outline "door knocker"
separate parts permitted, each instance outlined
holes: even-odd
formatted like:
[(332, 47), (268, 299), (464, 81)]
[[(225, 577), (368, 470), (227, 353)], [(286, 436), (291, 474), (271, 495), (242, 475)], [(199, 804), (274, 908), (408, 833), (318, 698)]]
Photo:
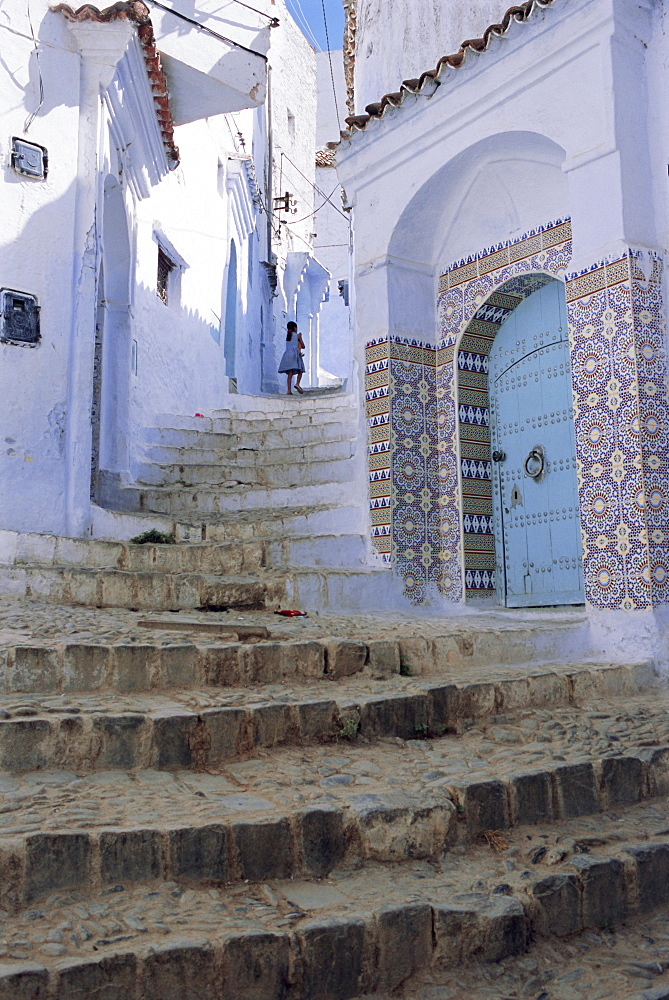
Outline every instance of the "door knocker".
[(532, 448), (524, 463), (525, 474), (536, 481), (540, 481), (543, 478), (545, 466), (545, 451), (542, 445), (538, 445)]

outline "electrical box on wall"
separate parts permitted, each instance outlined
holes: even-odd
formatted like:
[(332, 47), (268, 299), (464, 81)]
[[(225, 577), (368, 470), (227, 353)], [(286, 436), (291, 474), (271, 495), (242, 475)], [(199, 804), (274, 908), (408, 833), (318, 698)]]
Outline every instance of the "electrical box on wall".
[(26, 347), (36, 347), (41, 339), (40, 330), (40, 309), (36, 296), (9, 289), (0, 289), (0, 343)]
[(37, 179), (46, 179), (48, 167), (48, 153), (45, 147), (13, 136), (11, 154), (11, 165), (19, 174)]

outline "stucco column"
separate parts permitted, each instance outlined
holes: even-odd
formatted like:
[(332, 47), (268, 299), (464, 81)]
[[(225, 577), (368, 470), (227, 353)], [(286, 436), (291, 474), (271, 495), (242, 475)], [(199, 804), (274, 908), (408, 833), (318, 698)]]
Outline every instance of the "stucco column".
[(86, 531), (90, 514), (90, 489), (92, 442), (91, 414), (95, 341), (96, 295), (99, 234), (97, 220), (98, 170), (101, 112), (100, 96), (113, 78), (117, 63), (126, 50), (135, 28), (128, 21), (117, 21), (103, 24), (86, 21), (69, 23), (81, 58), (77, 166), (77, 188), (74, 223), (72, 292), (73, 316), (69, 342), (69, 378), (67, 395), (65, 508), (67, 533), (75, 538)]

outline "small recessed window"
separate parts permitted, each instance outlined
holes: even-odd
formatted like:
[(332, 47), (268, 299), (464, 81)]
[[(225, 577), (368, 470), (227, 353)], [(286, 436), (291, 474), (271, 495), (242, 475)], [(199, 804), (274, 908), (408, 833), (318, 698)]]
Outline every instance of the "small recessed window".
[(295, 137), (296, 125), (296, 121), (295, 116), (289, 109), (287, 112), (287, 118), (288, 134), (292, 141)]
[(170, 288), (172, 274), (176, 269), (176, 265), (159, 245), (158, 249), (157, 282), (156, 290), (160, 299), (167, 305)]

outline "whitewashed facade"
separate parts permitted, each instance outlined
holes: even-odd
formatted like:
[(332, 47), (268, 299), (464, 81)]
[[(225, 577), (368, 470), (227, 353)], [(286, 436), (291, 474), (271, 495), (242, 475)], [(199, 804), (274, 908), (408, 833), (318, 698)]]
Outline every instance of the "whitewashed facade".
[[(29, 7), (18, 3), (0, 12), (3, 59), (11, 70), (0, 80), (0, 157), (5, 168), (0, 197), (0, 288), (33, 296), (39, 308), (41, 339), (33, 348), (6, 339), (0, 346), (0, 405), (5, 438), (0, 460), (0, 520), (3, 528), (80, 536), (89, 529), (91, 500), (114, 506), (120, 487), (133, 481), (144, 433), (164, 413), (191, 415), (207, 409), (234, 406), (237, 395), (280, 391), (277, 364), (283, 350), (286, 320), (297, 316), (315, 358), (318, 318), (330, 276), (313, 256), (313, 232), (316, 83), (315, 54), (279, 0), (258, 0), (265, 17), (238, 4), (204, 0), (195, 15), (207, 31), (192, 24), (193, 6), (182, 0), (171, 5), (186, 19), (139, 2), (76, 10), (36, 0)], [(13, 137), (44, 147), (49, 156), (46, 177), (28, 176), (14, 168)], [(315, 365), (304, 383), (318, 382)], [(288, 211), (275, 200), (288, 194)]]

